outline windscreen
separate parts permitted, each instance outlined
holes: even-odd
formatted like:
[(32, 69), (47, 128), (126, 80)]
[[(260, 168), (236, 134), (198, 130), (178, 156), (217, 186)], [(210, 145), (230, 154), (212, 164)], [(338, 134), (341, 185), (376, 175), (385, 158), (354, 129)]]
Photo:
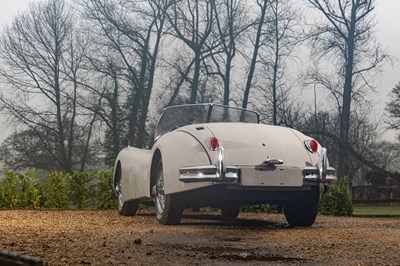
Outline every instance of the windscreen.
[(218, 105), (206, 104), (195, 104), (191, 105), (185, 105), (173, 106), (166, 109), (161, 117), (154, 136), (157, 137), (180, 127), (192, 124), (207, 123), (232, 122), (255, 123), (259, 123), (258, 114), (255, 112), (239, 108)]
[(164, 134), (167, 132), (171, 131), (176, 128), (191, 124), (204, 123), (206, 122), (209, 108), (209, 105), (183, 105), (181, 106), (171, 107), (165, 110), (159, 122), (158, 127), (156, 131), (156, 136)]
[(212, 110), (211, 115), (209, 121), (210, 123), (217, 122), (235, 122), (254, 123), (258, 123), (258, 117), (257, 113), (243, 109), (224, 106), (214, 105), (213, 107), (212, 105)]

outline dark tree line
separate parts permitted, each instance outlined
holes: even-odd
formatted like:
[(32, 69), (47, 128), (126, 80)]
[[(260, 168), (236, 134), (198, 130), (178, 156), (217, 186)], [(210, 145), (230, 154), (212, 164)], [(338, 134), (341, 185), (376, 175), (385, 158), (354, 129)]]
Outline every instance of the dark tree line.
[[(143, 1), (131, 0), (48, 0), (33, 4), (1, 32), (0, 47), (2, 91), (0, 96), (1, 110), (6, 114), (16, 131), (3, 143), (6, 165), (16, 168), (34, 167), (46, 170), (81, 171), (105, 159), (106, 165), (111, 165), (119, 150), (121, 138), (127, 137), (132, 145), (139, 147), (151, 145), (155, 124), (162, 109), (171, 104), (213, 102), (255, 109), (261, 113), (263, 122), (297, 128), (314, 136), (331, 151), (333, 164), (338, 167), (340, 176), (353, 174), (368, 162), (382, 170), (388, 169), (371, 155), (371, 148), (375, 145), (377, 129), (365, 115), (367, 105), (366, 96), (377, 87), (371, 81), (387, 56), (373, 36), (375, 2), (371, 0), (305, 0), (301, 2), (292, 0), (147, 0)], [(309, 48), (312, 52), (310, 60), (315, 67), (307, 70), (300, 79), (293, 82), (290, 73), (299, 56), (295, 53)], [(310, 107), (297, 97), (305, 86), (315, 88), (315, 104)], [(310, 11), (319, 19), (313, 22), (307, 15)], [(318, 67), (328, 64), (326, 68)]]

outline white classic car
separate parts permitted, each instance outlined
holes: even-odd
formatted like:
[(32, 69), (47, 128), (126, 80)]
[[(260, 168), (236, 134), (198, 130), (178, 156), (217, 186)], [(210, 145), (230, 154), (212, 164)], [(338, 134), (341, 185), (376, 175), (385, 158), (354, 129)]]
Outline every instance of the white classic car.
[(154, 143), (151, 149), (140, 149), (129, 146), (120, 151), (115, 163), (114, 174), (114, 193), (117, 199), (118, 210), (121, 215), (132, 216), (136, 214), (139, 202), (150, 201), (154, 199), (157, 219), (162, 224), (178, 224), (182, 217), (184, 208), (191, 207), (195, 209), (205, 206), (220, 208), (223, 217), (233, 219), (237, 217), (242, 205), (270, 203), (278, 205), (282, 207), (288, 223), (292, 226), (311, 226), (314, 222), (317, 214), (320, 195), (320, 184), (327, 184), (336, 179), (335, 169), (329, 166), (325, 148), (321, 147), (317, 141), (291, 128), (259, 124), (259, 115), (253, 111), (214, 104), (195, 104), (167, 107), (163, 113), (156, 128)]

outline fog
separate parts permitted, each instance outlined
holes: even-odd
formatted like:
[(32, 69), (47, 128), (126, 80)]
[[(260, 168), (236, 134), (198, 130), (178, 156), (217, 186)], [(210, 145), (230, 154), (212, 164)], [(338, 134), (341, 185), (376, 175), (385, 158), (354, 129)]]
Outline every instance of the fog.
[[(373, 119), (381, 119), (384, 115), (384, 109), (388, 99), (388, 94), (394, 86), (400, 82), (400, 65), (399, 61), (400, 57), (400, 36), (399, 32), (400, 28), (400, 17), (398, 14), (398, 10), (400, 10), (400, 0), (376, 0), (376, 19), (377, 23), (376, 32), (376, 37), (389, 54), (393, 56), (393, 64), (386, 63), (379, 81), (381, 85), (377, 87), (375, 95), (372, 95), (374, 110)], [(0, 28), (2, 29), (7, 23), (11, 23), (14, 16), (25, 9), (29, 6), (30, 0), (0, 0)], [(4, 139), (11, 130), (9, 129), (6, 120), (0, 117), (0, 141), (4, 140)], [(385, 134), (385, 139), (394, 140), (396, 134), (392, 131), (390, 131)], [(31, 0), (36, 2), (42, 0)]]

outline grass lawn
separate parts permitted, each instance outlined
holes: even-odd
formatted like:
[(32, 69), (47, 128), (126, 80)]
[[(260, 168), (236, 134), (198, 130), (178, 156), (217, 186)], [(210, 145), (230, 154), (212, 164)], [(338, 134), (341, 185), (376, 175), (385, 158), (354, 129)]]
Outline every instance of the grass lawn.
[(400, 217), (400, 204), (356, 204), (358, 205), (353, 205), (353, 209), (354, 209), (353, 215), (377, 216), (396, 216)]

